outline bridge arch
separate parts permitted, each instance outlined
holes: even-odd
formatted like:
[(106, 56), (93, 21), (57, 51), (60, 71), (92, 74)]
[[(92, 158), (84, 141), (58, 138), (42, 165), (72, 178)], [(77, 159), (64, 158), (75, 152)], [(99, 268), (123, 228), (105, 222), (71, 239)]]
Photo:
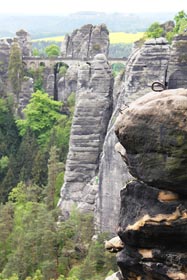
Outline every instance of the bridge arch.
[(34, 68), (35, 69), (37, 65), (36, 64), (34, 61), (30, 61), (29, 64), (29, 68)]
[(41, 61), (39, 64), (40, 67), (45, 67), (45, 65), (46, 67), (45, 62)]
[(69, 67), (67, 64), (61, 61), (60, 62), (56, 62), (53, 68), (54, 72), (54, 89), (53, 93), (54, 97), (54, 100), (58, 100), (58, 89), (57, 80), (57, 76), (61, 71), (61, 74), (65, 75), (66, 72)]

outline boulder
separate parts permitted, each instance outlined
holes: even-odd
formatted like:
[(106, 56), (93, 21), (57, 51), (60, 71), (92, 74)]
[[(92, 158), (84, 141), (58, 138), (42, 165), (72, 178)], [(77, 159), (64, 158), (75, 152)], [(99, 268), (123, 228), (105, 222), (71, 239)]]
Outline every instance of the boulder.
[(167, 90), (160, 93), (156, 93), (152, 92), (140, 98), (124, 110), (117, 120), (116, 125), (116, 133), (121, 144), (125, 147), (127, 154), (126, 161), (129, 167), (130, 173), (136, 178), (143, 181), (148, 184), (157, 188), (165, 189), (178, 192), (187, 195), (187, 190), (186, 183), (187, 179), (187, 175), (186, 171), (187, 167), (187, 144), (186, 140), (187, 136), (187, 128), (186, 124), (187, 120), (187, 89), (178, 89), (174, 90)]

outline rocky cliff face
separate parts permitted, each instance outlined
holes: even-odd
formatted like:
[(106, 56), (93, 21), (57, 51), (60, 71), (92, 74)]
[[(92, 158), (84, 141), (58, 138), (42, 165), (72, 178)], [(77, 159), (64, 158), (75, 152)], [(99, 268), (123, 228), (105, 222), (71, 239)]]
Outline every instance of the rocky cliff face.
[(171, 51), (167, 73), (167, 78), (168, 88), (171, 89), (183, 87), (183, 88), (187, 88), (187, 78), (186, 80), (187, 72), (187, 35), (179, 35), (174, 38), (171, 48)]
[(61, 192), (61, 198), (59, 205), (62, 210), (70, 211), (74, 203), (83, 211), (94, 210), (96, 187), (98, 188), (98, 181), (97, 177), (94, 179), (98, 172), (100, 157), (109, 120), (111, 116), (112, 108), (112, 97), (113, 79), (110, 66), (109, 66), (105, 56), (101, 54), (96, 56), (92, 62), (88, 64), (86, 63), (81, 66), (78, 72), (78, 83), (76, 95), (76, 107), (73, 120), (70, 141), (70, 147), (66, 165), (65, 182)]
[(77, 29), (70, 35), (66, 35), (61, 47), (61, 53), (63, 57), (76, 58), (78, 58), (82, 60), (87, 59), (93, 59), (93, 57), (97, 54), (102, 53), (106, 55), (107, 56), (108, 55), (109, 47), (109, 32), (106, 26), (107, 25), (101, 24), (103, 25), (94, 26), (91, 24), (87, 24), (80, 28), (81, 29)]
[(115, 233), (117, 226), (117, 222), (116, 218), (119, 214), (120, 200), (120, 194), (119, 189), (121, 189), (124, 185), (131, 177), (126, 166), (120, 158), (120, 154), (116, 150), (124, 148), (122, 147), (116, 146), (118, 140), (115, 134), (114, 129), (114, 124), (116, 119), (119, 114), (119, 110), (124, 103), (124, 96), (123, 92), (124, 88), (124, 73), (119, 75), (115, 80), (113, 91), (113, 106), (114, 110), (109, 123), (103, 147), (102, 156), (99, 168), (99, 190), (96, 202), (95, 220), (96, 224), (96, 228), (103, 232), (108, 232)]
[[(130, 57), (127, 63), (125, 75), (118, 77), (115, 82), (113, 90), (113, 113), (110, 119), (104, 143), (99, 165), (98, 177), (87, 186), (87, 189), (93, 194), (87, 195), (92, 197), (90, 201), (95, 201), (94, 194), (96, 194), (96, 205), (84, 204), (84, 210), (95, 210), (95, 217), (97, 228), (102, 231), (108, 231), (112, 233), (115, 233), (117, 225), (117, 221), (116, 217), (118, 217), (120, 204), (119, 205), (120, 196), (119, 191), (127, 182), (131, 177), (127, 169), (127, 167), (120, 159), (118, 152), (122, 153), (125, 158), (123, 147), (118, 144), (116, 146), (117, 140), (114, 130), (114, 123), (117, 116), (123, 113), (128, 107), (132, 101), (145, 94), (150, 91), (152, 83), (156, 81), (160, 81), (164, 84), (171, 78), (174, 70), (174, 64), (178, 71), (185, 68), (185, 64), (175, 64), (179, 56), (180, 52), (176, 47), (177, 40), (183, 44), (186, 42), (184, 37), (176, 38), (171, 48), (164, 39), (150, 40), (145, 43), (141, 49), (136, 49)], [(83, 88), (91, 90), (92, 85), (82, 78), (83, 82), (81, 84)], [(69, 201), (75, 201), (74, 194), (69, 193)], [(81, 71), (81, 77), (89, 70)], [(79, 143), (74, 141), (73, 145), (79, 147)], [(90, 69), (89, 64), (87, 64), (86, 69)], [(72, 153), (71, 155), (71, 161), (74, 161)], [(87, 178), (83, 184), (87, 184)], [(73, 183), (72, 182), (68, 182), (69, 186)], [(63, 207), (66, 208), (66, 201)], [(185, 85), (185, 80), (183, 77), (183, 82)], [(78, 87), (80, 92), (80, 82)], [(186, 49), (182, 51), (185, 53)], [(71, 142), (70, 144), (70, 151), (71, 149)], [(69, 210), (69, 203), (67, 207)], [(80, 141), (82, 139), (80, 135)]]
[(135, 49), (129, 58), (127, 64), (126, 68), (125, 87), (125, 91), (126, 101), (130, 102), (150, 91), (152, 83), (156, 81), (159, 81), (165, 84), (167, 70), (170, 53), (170, 48), (168, 42), (163, 38), (159, 38), (157, 39), (151, 39), (145, 42), (143, 46), (139, 49)]
[(116, 117), (122, 113), (128, 106), (124, 104), (129, 104), (138, 97), (150, 91), (152, 83), (158, 80), (165, 83), (170, 51), (170, 47), (165, 39), (161, 38), (156, 40), (149, 40), (143, 45), (141, 49), (136, 49), (129, 58), (126, 67), (125, 73), (115, 81), (113, 93), (113, 106), (114, 110), (109, 125), (103, 148), (103, 153), (99, 169), (99, 191), (96, 209), (96, 222), (97, 226), (100, 230), (115, 233), (117, 225), (117, 218), (119, 214), (120, 200), (120, 194), (119, 190), (124, 186), (131, 177), (126, 166), (120, 159), (118, 152), (124, 154), (123, 147), (116, 143), (118, 142), (114, 131), (114, 124)]
[(187, 176), (186, 172), (187, 164), (187, 156), (186, 152), (187, 148), (186, 140), (187, 134), (187, 89), (178, 89), (174, 90), (167, 90), (160, 93), (149, 93), (131, 104), (130, 107), (123, 111), (116, 123), (116, 133), (120, 142), (126, 150), (126, 154), (123, 157), (131, 173), (136, 179), (127, 184), (121, 191), (121, 205), (118, 232), (122, 242), (125, 244), (123, 249), (117, 256), (117, 261), (122, 273), (124, 279), (142, 279), (146, 280), (165, 279), (187, 279), (187, 256), (186, 252), (187, 212), (186, 186), (187, 182)]

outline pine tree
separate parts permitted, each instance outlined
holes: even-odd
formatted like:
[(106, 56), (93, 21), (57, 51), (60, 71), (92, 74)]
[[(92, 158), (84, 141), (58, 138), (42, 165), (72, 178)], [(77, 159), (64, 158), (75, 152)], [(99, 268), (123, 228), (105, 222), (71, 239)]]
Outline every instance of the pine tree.
[(52, 146), (50, 152), (50, 154), (48, 162), (48, 182), (47, 186), (45, 190), (46, 198), (46, 203), (49, 209), (55, 209), (53, 208), (57, 205), (54, 204), (55, 200), (56, 184), (57, 177), (59, 173), (63, 171), (64, 167), (64, 164), (61, 162), (59, 162), (58, 150), (56, 146)]

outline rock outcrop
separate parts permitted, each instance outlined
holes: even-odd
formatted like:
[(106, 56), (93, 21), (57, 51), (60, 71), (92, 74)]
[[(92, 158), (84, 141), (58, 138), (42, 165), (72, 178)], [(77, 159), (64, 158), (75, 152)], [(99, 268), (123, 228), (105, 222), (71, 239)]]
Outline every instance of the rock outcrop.
[(167, 71), (167, 85), (169, 89), (182, 88), (187, 88), (187, 78), (186, 80), (187, 72), (187, 35), (179, 35), (174, 38), (174, 39), (172, 43), (171, 50), (170, 58), (169, 59), (169, 63)]
[(141, 49), (135, 50), (130, 57), (127, 62), (125, 73), (117, 78), (114, 85), (113, 96), (113, 106), (114, 110), (108, 128), (107, 134), (105, 139), (101, 161), (99, 168), (99, 190), (95, 214), (97, 228), (102, 231), (107, 231), (114, 234), (116, 230), (117, 224), (116, 218), (119, 214), (120, 201), (120, 195), (119, 190), (132, 178), (128, 171), (127, 167), (120, 159), (119, 153), (123, 154), (122, 148), (118, 144), (115, 150), (115, 146), (118, 141), (114, 132), (114, 124), (116, 117), (124, 111), (131, 102), (147, 92), (149, 92), (153, 82), (158, 80), (165, 83), (167, 67), (168, 67), (170, 48), (166, 40), (162, 38), (155, 40), (156, 39), (149, 40), (143, 45)]
[(22, 29), (18, 31), (17, 30), (16, 34), (18, 42), (22, 50), (22, 55), (25, 56), (31, 56), (32, 50), (32, 45), (30, 36), (28, 32)]
[(187, 130), (187, 89), (178, 89), (174, 90), (167, 90), (160, 93), (149, 93), (131, 104), (116, 121), (116, 133), (120, 142), (126, 150), (126, 154), (123, 157), (131, 173), (136, 179), (130, 182), (121, 191), (121, 205), (118, 232), (118, 234), (125, 246), (117, 255), (117, 263), (121, 270), (124, 279), (164, 280), (175, 279), (187, 279), (187, 255), (186, 251), (187, 247), (187, 201), (186, 194), (187, 176), (186, 172), (187, 166), (187, 146), (186, 142)]
[[(145, 94), (150, 91), (153, 82), (158, 81), (167, 86), (168, 79), (170, 86), (174, 71), (185, 71), (186, 64), (178, 62), (181, 50), (185, 53), (187, 49), (184, 47), (187, 41), (185, 36), (177, 36), (171, 47), (164, 38), (148, 40), (140, 49), (135, 49), (127, 62), (125, 74), (116, 79), (113, 90), (113, 113), (111, 116), (104, 142), (100, 159), (99, 168), (97, 164), (98, 172), (92, 171), (98, 176), (94, 179), (92, 179), (85, 189), (87, 189), (87, 198), (89, 197), (90, 201), (95, 201), (94, 195), (96, 194), (96, 205), (80, 202), (79, 205), (85, 209), (95, 210), (95, 220), (97, 227), (100, 231), (108, 231), (114, 234), (117, 226), (117, 220), (116, 218), (119, 214), (119, 204), (120, 196), (119, 191), (127, 182), (131, 177), (126, 166), (121, 160), (118, 151), (125, 159), (125, 153), (122, 146), (116, 143), (118, 141), (114, 132), (114, 124), (116, 117), (128, 109), (132, 101)], [(61, 97), (66, 99), (68, 95), (69, 89), (77, 87), (78, 92), (77, 97), (79, 99), (79, 92), (83, 87), (89, 91), (91, 91), (92, 84), (85, 79), (83, 74), (91, 70), (93, 64), (89, 62), (82, 67), (88, 70), (80, 71), (78, 75), (82, 80), (80, 89), (80, 82), (76, 83), (77, 69), (74, 74), (67, 79), (62, 78), (59, 83)], [(177, 75), (176, 80), (181, 82), (175, 83), (175, 87), (185, 86), (186, 81), (184, 76)], [(68, 193), (69, 198), (65, 199), (64, 210), (67, 201), (76, 201), (75, 200), (76, 193)], [(74, 141), (73, 145), (79, 147), (79, 143)], [(73, 153), (70, 160), (73, 162)], [(84, 184), (87, 185), (87, 177)], [(69, 186), (74, 183), (68, 182)], [(67, 202), (67, 208), (70, 209), (69, 205)], [(66, 166), (69, 168), (69, 161)], [(158, 95), (155, 92), (153, 96)], [(82, 165), (80, 159), (79, 165)], [(81, 134), (79, 141), (81, 142)], [(70, 151), (71, 149), (71, 141), (70, 143)], [(181, 46), (180, 50), (177, 48)], [(115, 151), (115, 145), (117, 152)]]
[(94, 60), (90, 64), (85, 63), (79, 68), (78, 77), (78, 82), (76, 96), (76, 105), (71, 132), (70, 143), (70, 147), (66, 164), (65, 181), (61, 191), (61, 198), (59, 205), (62, 210), (71, 211), (72, 205), (76, 205), (83, 211), (94, 210), (95, 196), (98, 189), (98, 180), (96, 176), (98, 172), (100, 157), (108, 124), (112, 111), (112, 99), (113, 79), (110, 67), (104, 54), (100, 54), (95, 56)]
[(152, 83), (156, 81), (160, 81), (165, 85), (168, 64), (170, 53), (170, 46), (165, 38), (159, 38), (157, 39), (151, 39), (146, 41), (142, 47), (134, 50), (129, 58), (127, 62), (126, 70), (125, 87), (125, 91), (126, 101), (129, 102), (136, 100), (139, 97), (150, 91)]
[(21, 91), (19, 95), (19, 101), (18, 112), (19, 116), (24, 116), (23, 111), (23, 109), (27, 106), (29, 102), (33, 92), (34, 92), (33, 85), (33, 79), (29, 77), (24, 77), (22, 84)]
[(74, 30), (72, 34), (70, 35), (66, 35), (61, 47), (61, 54), (63, 57), (74, 58), (78, 58), (82, 60), (89, 59), (93, 59), (95, 55), (101, 53), (105, 54), (106, 58), (108, 56), (109, 46), (109, 32), (105, 24), (94, 26), (92, 24), (88, 24), (83, 26), (79, 29)]

